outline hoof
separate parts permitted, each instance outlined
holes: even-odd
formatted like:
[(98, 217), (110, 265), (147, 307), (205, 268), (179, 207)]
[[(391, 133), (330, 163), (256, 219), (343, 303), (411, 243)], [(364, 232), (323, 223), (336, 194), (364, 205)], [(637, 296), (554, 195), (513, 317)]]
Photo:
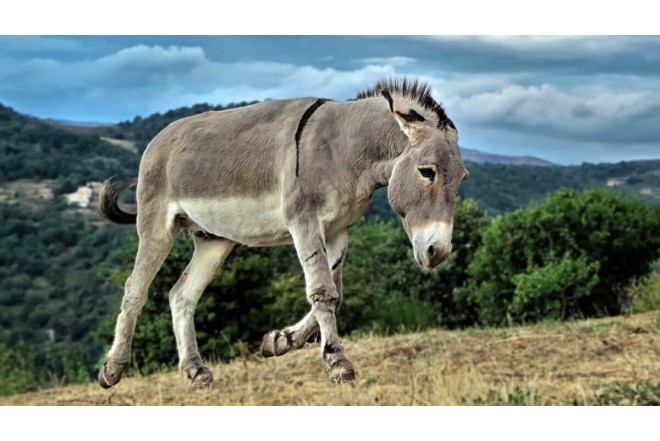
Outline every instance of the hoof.
[(342, 359), (337, 361), (331, 366), (328, 369), (329, 378), (331, 382), (339, 384), (340, 383), (346, 383), (355, 380), (355, 372), (354, 368), (352, 364), (348, 359)]
[(189, 374), (189, 377), (191, 380), (193, 388), (197, 390), (202, 390), (211, 389), (213, 382), (213, 376), (212, 372), (207, 366), (202, 366), (197, 369), (193, 376)]
[(127, 364), (125, 363), (115, 363), (110, 361), (106, 361), (100, 370), (98, 376), (98, 380), (99, 384), (102, 388), (107, 389), (113, 386), (118, 383), (121, 379), (121, 375)]
[(266, 358), (274, 356), (279, 356), (283, 355), (291, 349), (288, 343), (286, 336), (280, 331), (273, 331), (263, 336), (261, 348), (261, 352), (262, 356)]

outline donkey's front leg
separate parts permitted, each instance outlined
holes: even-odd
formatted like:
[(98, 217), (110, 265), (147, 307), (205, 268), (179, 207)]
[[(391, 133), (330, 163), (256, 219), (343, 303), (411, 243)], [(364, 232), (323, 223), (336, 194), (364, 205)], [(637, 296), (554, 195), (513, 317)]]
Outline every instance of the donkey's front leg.
[[(276, 330), (264, 335), (261, 348), (261, 352), (264, 357), (279, 356), (283, 355), (292, 350), (299, 349), (303, 347), (311, 335), (319, 329), (318, 322), (312, 309), (304, 318), (294, 325), (287, 327), (282, 330)], [(331, 271), (333, 281), (337, 290), (338, 295), (337, 310), (342, 302), (342, 267), (346, 252), (348, 239), (348, 230), (343, 230), (331, 237), (326, 238), (327, 258)]]
[(340, 302), (340, 296), (332, 277), (323, 235), (318, 226), (318, 222), (314, 219), (308, 222), (297, 222), (290, 226), (290, 229), (299, 258), (302, 264), (305, 276), (307, 297), (312, 306), (311, 314), (316, 318), (321, 332), (321, 343), (322, 355), (326, 363), (330, 379), (335, 382), (346, 382), (354, 379), (354, 368), (351, 362), (346, 358), (337, 332), (335, 312)]

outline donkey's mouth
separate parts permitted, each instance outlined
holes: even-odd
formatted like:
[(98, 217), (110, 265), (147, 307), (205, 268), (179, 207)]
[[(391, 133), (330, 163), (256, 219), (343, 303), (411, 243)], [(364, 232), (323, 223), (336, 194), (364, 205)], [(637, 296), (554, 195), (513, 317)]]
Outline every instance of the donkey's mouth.
[(434, 268), (442, 262), (448, 257), (452, 250), (451, 239), (453, 224), (445, 222), (435, 222), (413, 232), (411, 241), (414, 249), (414, 256), (417, 263), (424, 268)]
[(448, 249), (444, 248), (439, 248), (430, 246), (420, 251), (419, 249), (415, 249), (413, 254), (416, 262), (421, 268), (428, 268), (426, 269), (434, 268), (444, 261), (449, 255), (451, 251), (451, 245)]

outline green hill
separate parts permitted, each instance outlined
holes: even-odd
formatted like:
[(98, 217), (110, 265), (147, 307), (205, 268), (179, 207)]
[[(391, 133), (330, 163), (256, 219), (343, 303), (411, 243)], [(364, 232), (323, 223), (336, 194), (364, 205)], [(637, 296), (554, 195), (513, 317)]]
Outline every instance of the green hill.
[(198, 104), (188, 107), (183, 107), (171, 110), (162, 114), (158, 113), (145, 117), (136, 116), (132, 121), (124, 121), (112, 126), (102, 126), (88, 131), (88, 133), (94, 133), (100, 136), (118, 140), (126, 140), (134, 142), (138, 152), (141, 154), (153, 137), (169, 124), (179, 119), (190, 116), (209, 111), (220, 111), (252, 104), (255, 102), (242, 102), (240, 103), (231, 103), (225, 106), (219, 105), (211, 105), (204, 103)]
[[(643, 160), (627, 162), (593, 164), (587, 163), (577, 166), (541, 166), (502, 164), (481, 164), (466, 162), (466, 166), (470, 173), (469, 178), (464, 181), (459, 191), (460, 197), (473, 199), (486, 209), (489, 215), (503, 214), (542, 200), (548, 195), (561, 188), (568, 188), (578, 190), (594, 188), (606, 188), (621, 194), (638, 198), (653, 203), (660, 202), (660, 160)], [(380, 189), (375, 195), (367, 213), (378, 215), (383, 218), (396, 218), (387, 201), (387, 189)]]
[(577, 166), (540, 166), (497, 164), (480, 164), (470, 163), (466, 164), (471, 176), (462, 184), (461, 193), (463, 197), (475, 199), (492, 214), (499, 214), (526, 206), (533, 201), (537, 201), (560, 188), (569, 188), (578, 190), (590, 188), (607, 188), (625, 195), (633, 196), (653, 202), (660, 202), (660, 160), (593, 164), (587, 163)]
[(111, 176), (132, 176), (136, 173), (140, 156), (102, 140), (95, 134), (74, 132), (16, 112), (12, 108), (0, 105), (0, 184), (22, 179), (39, 180), (57, 180), (56, 187), (67, 183), (69, 187), (84, 184), (88, 181), (102, 181)]
[(24, 342), (39, 350), (29, 350), (49, 372), (64, 374), (66, 364), (92, 365), (102, 348), (93, 342), (93, 334), (115, 298), (108, 293), (117, 291), (105, 281), (119, 264), (117, 255), (127, 244), (127, 231), (102, 221), (92, 206), (86, 209), (67, 205), (61, 195), (71, 192), (90, 181), (102, 181), (112, 176), (135, 176), (140, 156), (102, 140), (96, 134), (75, 132), (17, 112), (0, 104), (0, 343), (12, 347)]

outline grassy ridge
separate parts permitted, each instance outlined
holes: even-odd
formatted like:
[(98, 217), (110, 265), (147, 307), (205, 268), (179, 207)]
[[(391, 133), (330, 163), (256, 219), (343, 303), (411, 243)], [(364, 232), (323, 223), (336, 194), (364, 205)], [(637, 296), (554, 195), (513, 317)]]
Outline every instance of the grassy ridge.
[(346, 350), (358, 368), (358, 379), (351, 384), (335, 385), (327, 381), (316, 345), (278, 358), (264, 359), (245, 353), (229, 363), (211, 365), (216, 379), (211, 391), (193, 392), (177, 372), (165, 372), (149, 376), (126, 378), (114, 388), (106, 391), (94, 384), (63, 387), (0, 399), (2, 405), (651, 405), (660, 403), (660, 310), (651, 313), (622, 317), (526, 327), (484, 330), (444, 331), (437, 330), (389, 337), (363, 336), (345, 342)]

